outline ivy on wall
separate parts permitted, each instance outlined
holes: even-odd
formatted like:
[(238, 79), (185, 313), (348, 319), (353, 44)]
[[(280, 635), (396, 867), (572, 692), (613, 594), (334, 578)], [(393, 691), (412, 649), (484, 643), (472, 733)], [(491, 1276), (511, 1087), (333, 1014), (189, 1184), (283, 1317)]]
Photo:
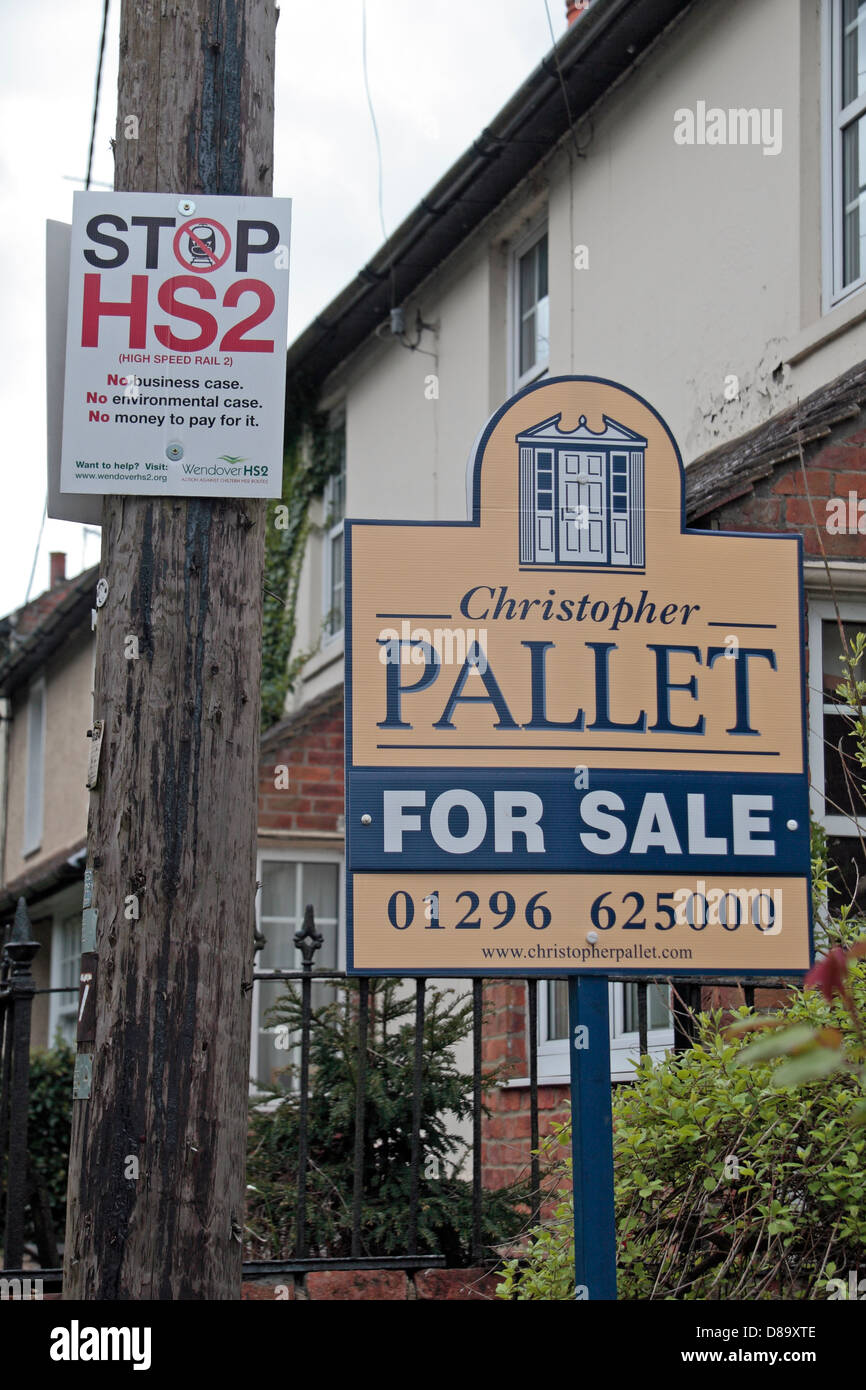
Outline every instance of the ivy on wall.
[(289, 658), (296, 634), (296, 599), (309, 528), (309, 506), (341, 464), (339, 453), (331, 447), (326, 416), (317, 410), (317, 391), (301, 377), (287, 383), (282, 488), (281, 498), (268, 502), (265, 559), (262, 653), (261, 723), (263, 731), (282, 718), (285, 698), (304, 660), (297, 660), (290, 669)]

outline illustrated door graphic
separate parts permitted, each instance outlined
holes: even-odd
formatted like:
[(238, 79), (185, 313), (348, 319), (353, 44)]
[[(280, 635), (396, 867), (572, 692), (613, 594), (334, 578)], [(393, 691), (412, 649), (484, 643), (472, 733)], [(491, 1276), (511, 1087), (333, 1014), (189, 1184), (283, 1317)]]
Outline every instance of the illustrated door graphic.
[(607, 481), (604, 455), (600, 453), (561, 451), (559, 458), (559, 560), (566, 561), (606, 563), (607, 557), (606, 510), (607, 506)]
[(645, 452), (647, 440), (626, 426), (604, 416), (604, 431), (591, 431), (582, 415), (575, 430), (568, 432), (559, 429), (560, 417), (545, 420), (518, 435), (520, 482), (519, 554), (522, 563), (542, 565), (606, 566), (636, 568), (644, 565)]

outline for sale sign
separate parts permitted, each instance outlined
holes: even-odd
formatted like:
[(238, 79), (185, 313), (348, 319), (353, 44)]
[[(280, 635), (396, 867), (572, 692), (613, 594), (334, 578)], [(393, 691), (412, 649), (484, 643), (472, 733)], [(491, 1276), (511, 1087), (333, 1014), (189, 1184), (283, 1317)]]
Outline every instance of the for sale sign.
[(61, 492), (174, 496), (279, 496), (281, 488), (291, 200), (136, 193), (75, 193), (71, 243), (61, 475)]
[(446, 974), (548, 973), (769, 975), (807, 970), (810, 964), (809, 825), (805, 750), (801, 539), (792, 535), (759, 536), (689, 530), (684, 525), (684, 475), (676, 442), (655, 409), (634, 393), (609, 381), (574, 377), (536, 383), (502, 406), (483, 431), (472, 465), (472, 518), (462, 523), (347, 522), (347, 843), (348, 963), (355, 972)]

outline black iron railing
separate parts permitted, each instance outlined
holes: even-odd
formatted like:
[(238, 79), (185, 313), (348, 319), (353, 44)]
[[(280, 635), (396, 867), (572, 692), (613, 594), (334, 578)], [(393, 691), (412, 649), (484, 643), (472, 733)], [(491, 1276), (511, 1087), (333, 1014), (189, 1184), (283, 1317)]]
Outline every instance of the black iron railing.
[[(294, 1250), (289, 1258), (245, 1263), (245, 1277), (302, 1273), (324, 1269), (415, 1269), (445, 1264), (443, 1252), (419, 1250), (419, 1210), (424, 1153), (422, 1099), (425, 1018), (430, 982), (424, 977), (414, 980), (413, 1100), (410, 1149), (409, 1198), (404, 1253), (377, 1256), (365, 1251), (362, 1224), (366, 1143), (365, 1122), (369, 1081), (368, 1035), (370, 1030), (371, 978), (358, 978), (350, 1255), (333, 1258), (311, 1249), (309, 1226), (309, 1105), (314, 983), (347, 981), (345, 971), (315, 969), (315, 956), (324, 939), (316, 929), (312, 907), (307, 907), (303, 923), (293, 938), (302, 956), (301, 968), (255, 970), (256, 982), (299, 985), (301, 1008), (300, 1040), (297, 1045), (299, 1126)], [(46, 1290), (60, 1286), (59, 1256), (46, 1196), (28, 1161), (28, 1121), (32, 1003), (36, 994), (70, 991), (68, 985), (49, 990), (36, 987), (31, 968), (40, 944), (34, 940), (23, 898), (5, 938), (0, 966), (0, 1205), (4, 1221), (3, 1272), (7, 1279), (40, 1273)], [(474, 978), (471, 983), (472, 1096), (471, 1137), (471, 1263), (480, 1265), (494, 1255), (483, 1243), (483, 1126), (485, 1111), (483, 1052), (485, 980)], [(649, 1050), (647, 991), (652, 983), (670, 986), (675, 1049), (689, 1047), (702, 985), (723, 983), (715, 979), (649, 976), (635, 982), (634, 977), (610, 976), (614, 982), (637, 983), (638, 1048), (642, 1056)], [(538, 1217), (543, 1199), (539, 1146), (538, 979), (525, 979), (525, 1046), (529, 1125), (527, 1157), (532, 1216)], [(29, 1205), (34, 1236), (31, 1248), (25, 1248), (25, 1217)], [(745, 985), (746, 1003), (754, 1004), (754, 986)], [(791, 983), (782, 978), (762, 981), (762, 987)], [(490, 984), (515, 983), (499, 977)]]

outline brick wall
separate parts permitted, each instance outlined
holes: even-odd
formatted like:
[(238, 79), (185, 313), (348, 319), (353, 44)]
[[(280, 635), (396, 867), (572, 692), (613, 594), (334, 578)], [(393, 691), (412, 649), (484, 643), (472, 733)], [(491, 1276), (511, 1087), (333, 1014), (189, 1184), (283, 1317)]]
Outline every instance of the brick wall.
[(282, 730), (279, 725), (264, 739), (259, 766), (259, 800), (258, 823), (260, 832), (266, 835), (268, 830), (334, 832), (342, 829), (344, 812), (343, 739), (343, 708), (341, 697)]
[[(531, 1157), (530, 1126), (530, 1095), (528, 1085), (495, 1087), (483, 1097), (490, 1113), (482, 1121), (482, 1182), (486, 1188), (500, 1187), (528, 1176)], [(511, 1078), (526, 1079), (529, 1073), (526, 986), (523, 981), (499, 980), (485, 985), (482, 1060), (485, 1071), (504, 1063)], [(552, 1122), (564, 1119), (568, 1112), (568, 1088), (560, 1085), (540, 1085), (539, 1090), (539, 1137), (550, 1134)]]
[(242, 1299), (262, 1301), (414, 1301), (491, 1300), (501, 1276), (483, 1267), (465, 1269), (381, 1270), (320, 1270), (301, 1276), (271, 1276), (265, 1281), (243, 1283)]
[(850, 491), (866, 501), (866, 430), (848, 425), (836, 430), (827, 442), (807, 448), (805, 479), (798, 457), (786, 461), (747, 492), (725, 502), (700, 520), (700, 525), (718, 524), (718, 529), (735, 531), (798, 532), (803, 535), (805, 557), (820, 558), (823, 551), (829, 558), (866, 559), (866, 517), (863, 522), (864, 533), (850, 534), (827, 531), (828, 501), (839, 499), (847, 502)]

